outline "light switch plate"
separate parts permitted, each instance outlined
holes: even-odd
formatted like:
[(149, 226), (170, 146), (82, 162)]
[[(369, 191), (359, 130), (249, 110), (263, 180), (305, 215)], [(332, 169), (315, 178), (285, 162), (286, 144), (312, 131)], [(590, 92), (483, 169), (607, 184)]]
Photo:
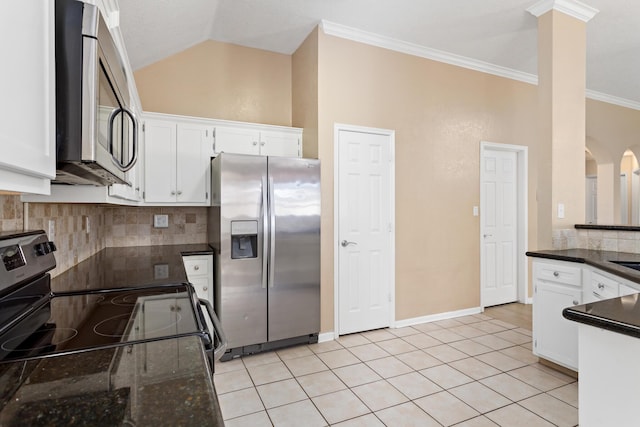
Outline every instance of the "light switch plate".
[(155, 215), (154, 216), (154, 228), (168, 228), (168, 214), (157, 214)]
[(563, 203), (559, 203), (557, 209), (557, 215), (558, 219), (564, 219), (565, 217), (565, 206)]

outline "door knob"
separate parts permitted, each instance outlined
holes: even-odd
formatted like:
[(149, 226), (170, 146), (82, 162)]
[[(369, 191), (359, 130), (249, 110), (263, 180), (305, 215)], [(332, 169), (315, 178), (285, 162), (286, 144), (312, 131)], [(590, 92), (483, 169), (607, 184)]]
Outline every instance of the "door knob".
[(488, 237), (492, 237), (492, 234), (484, 234), (483, 237), (486, 238)]
[(346, 241), (348, 240), (344, 240), (341, 242), (341, 246), (344, 247), (346, 247), (352, 244), (354, 245), (358, 245), (357, 244), (356, 242)]

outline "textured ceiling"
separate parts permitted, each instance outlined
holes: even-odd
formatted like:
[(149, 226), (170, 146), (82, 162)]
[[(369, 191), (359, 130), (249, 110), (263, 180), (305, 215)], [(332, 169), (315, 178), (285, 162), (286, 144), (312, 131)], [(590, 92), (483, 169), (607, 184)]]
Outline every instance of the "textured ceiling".
[[(538, 0), (159, 0), (120, 0), (120, 25), (133, 69), (138, 69), (208, 39), (289, 54), (293, 53), (313, 28), (324, 20), (387, 37), (485, 62), (517, 71), (536, 75), (536, 69), (536, 18), (525, 10)], [(587, 24), (587, 89), (640, 104), (640, 0), (585, 0), (587, 4), (601, 11)]]

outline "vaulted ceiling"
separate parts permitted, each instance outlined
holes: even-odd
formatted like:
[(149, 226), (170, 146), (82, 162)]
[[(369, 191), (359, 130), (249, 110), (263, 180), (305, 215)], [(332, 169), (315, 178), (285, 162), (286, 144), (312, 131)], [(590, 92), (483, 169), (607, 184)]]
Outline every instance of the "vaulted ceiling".
[[(537, 72), (537, 20), (525, 10), (539, 0), (120, 0), (120, 25), (133, 69), (138, 69), (209, 39), (288, 54), (292, 54), (314, 27), (323, 20), (419, 46), (460, 56), (464, 58), (535, 76)], [(619, 103), (640, 109), (640, 0), (584, 0), (588, 5), (600, 10), (587, 25), (587, 90), (615, 98)]]

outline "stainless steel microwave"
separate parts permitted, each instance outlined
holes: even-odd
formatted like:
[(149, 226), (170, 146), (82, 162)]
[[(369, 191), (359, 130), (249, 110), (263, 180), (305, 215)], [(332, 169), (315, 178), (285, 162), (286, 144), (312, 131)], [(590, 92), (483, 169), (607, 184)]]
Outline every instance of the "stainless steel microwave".
[(56, 133), (57, 176), (53, 183), (107, 185), (116, 183), (129, 185), (126, 172), (133, 167), (137, 159), (137, 118), (131, 110), (131, 97), (128, 78), (121, 58), (109, 29), (97, 7), (77, 0), (55, 0), (56, 108)]

